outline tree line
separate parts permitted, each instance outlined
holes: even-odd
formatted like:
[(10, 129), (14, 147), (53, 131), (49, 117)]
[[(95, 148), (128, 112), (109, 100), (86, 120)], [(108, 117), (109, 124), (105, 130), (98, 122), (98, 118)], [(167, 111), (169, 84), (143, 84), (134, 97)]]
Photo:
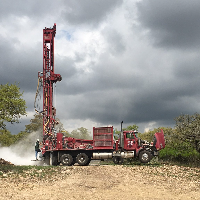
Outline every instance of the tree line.
[[(40, 137), (42, 138), (43, 126), (43, 116), (38, 114), (35, 114), (33, 119), (30, 120), (30, 124), (26, 125), (25, 124), (25, 129), (24, 131), (20, 131), (18, 134), (14, 135), (7, 129), (6, 125), (9, 123), (13, 124), (14, 123), (19, 123), (20, 118), (25, 115), (27, 114), (26, 111), (26, 103), (24, 99), (22, 98), (23, 96), (23, 92), (20, 92), (20, 88), (19, 88), (18, 84), (8, 84), (2, 85), (1, 83), (0, 88), (0, 145), (3, 146), (9, 146), (18, 142), (28, 137), (31, 133), (36, 132), (36, 131), (40, 133)], [(91, 139), (91, 136), (87, 128), (81, 127), (79, 128), (74, 130), (70, 133), (63, 128), (63, 124), (59, 123), (56, 127), (56, 129), (63, 133), (66, 136), (70, 137), (87, 139)], [(55, 120), (59, 121), (59, 118)]]
[[(146, 140), (150, 142), (153, 139), (154, 133), (160, 131), (160, 129), (163, 129), (165, 136), (166, 145), (165, 149), (160, 151), (160, 158), (164, 160), (174, 161), (189, 162), (200, 163), (200, 114), (196, 113), (192, 115), (183, 114), (175, 118), (175, 128), (165, 127), (160, 127), (150, 131), (143, 133), (138, 134), (141, 139)], [(19, 123), (21, 116), (26, 115), (26, 102), (22, 99), (23, 94), (17, 84), (5, 85), (0, 85), (0, 142), (1, 146), (9, 146), (18, 142), (29, 136), (32, 133), (37, 131), (41, 133), (42, 138), (43, 122), (43, 115), (35, 114), (33, 119), (30, 120), (30, 124), (25, 126), (25, 130), (20, 132), (16, 135), (12, 135), (8, 129), (7, 131), (6, 124), (9, 123)], [(63, 124), (60, 122), (55, 128), (61, 132), (68, 137), (72, 137), (82, 139), (93, 139), (87, 128), (81, 127), (72, 131), (71, 133), (64, 129)], [(134, 124), (127, 127), (122, 130), (138, 130), (138, 126)], [(116, 128), (115, 133), (116, 140), (119, 132)]]
[(154, 138), (153, 137), (154, 133), (160, 131), (162, 128), (164, 132), (166, 145), (165, 148), (160, 151), (160, 153), (159, 157), (164, 160), (171, 161), (176, 161), (180, 162), (189, 163), (200, 164), (200, 114), (196, 113), (192, 115), (184, 114), (183, 114), (175, 118), (175, 126), (174, 128), (168, 127), (160, 127), (142, 134), (140, 132), (139, 136), (143, 139), (150, 141)]

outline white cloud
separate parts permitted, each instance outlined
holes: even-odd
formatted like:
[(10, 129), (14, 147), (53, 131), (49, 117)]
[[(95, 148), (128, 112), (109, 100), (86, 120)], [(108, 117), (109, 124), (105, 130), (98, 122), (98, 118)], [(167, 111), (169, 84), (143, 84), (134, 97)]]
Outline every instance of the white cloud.
[[(191, 35), (195, 36), (200, 26), (188, 26), (172, 29), (173, 15), (175, 15), (177, 24), (182, 24), (185, 10), (192, 14), (187, 16), (187, 21), (199, 23), (195, 16), (199, 15), (194, 7), (197, 1), (190, 5), (191, 11), (187, 10), (183, 3), (181, 15), (173, 10), (164, 13), (166, 2), (158, 1), (159, 11), (149, 5), (155, 5), (155, 1), (102, 1), (98, 3), (98, 11), (96, 3), (89, 1), (74, 3), (74, 1), (61, 1), (57, 2), (51, 1), (43, 10), (45, 2), (37, 1), (33, 2), (27, 1), (25, 5), (12, 4), (9, 10), (6, 2), (2, 3), (1, 23), (0, 54), (1, 62), (0, 66), (2, 84), (20, 82), (20, 86), (24, 93), (24, 97), (27, 102), (28, 110), (28, 117), (21, 123), (20, 128), (24, 130), (24, 125), (28, 123), (33, 113), (33, 105), (37, 83), (37, 72), (42, 70), (42, 30), (46, 27), (52, 27), (55, 22), (58, 26), (55, 40), (55, 73), (60, 73), (64, 79), (57, 84), (56, 97), (57, 116), (68, 131), (82, 126), (89, 129), (94, 125), (101, 125), (112, 124), (117, 127), (123, 119), (124, 124), (140, 124), (142, 130), (156, 126), (173, 126), (175, 117), (184, 112), (192, 114), (199, 111), (198, 101), (199, 69), (199, 54), (197, 48), (199, 42), (198, 37), (190, 37)], [(175, 42), (175, 49), (172, 41), (176, 41), (177, 32), (185, 42), (183, 46)], [(162, 30), (169, 32), (170, 41), (166, 40), (166, 35), (162, 35)], [(187, 106), (188, 96), (192, 105)], [(157, 46), (151, 41), (158, 40)], [(191, 44), (197, 44), (194, 48)], [(152, 21), (155, 17), (156, 21)]]

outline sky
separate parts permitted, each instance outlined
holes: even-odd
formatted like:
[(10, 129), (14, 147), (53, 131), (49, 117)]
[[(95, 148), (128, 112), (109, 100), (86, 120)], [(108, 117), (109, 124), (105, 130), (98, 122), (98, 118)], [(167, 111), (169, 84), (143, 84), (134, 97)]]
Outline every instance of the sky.
[(23, 116), (19, 124), (7, 126), (13, 135), (25, 129), (25, 125), (29, 124), (34, 114), (34, 102), (37, 85), (38, 71), (42, 71), (43, 67), (42, 55), (43, 41), (43, 29), (52, 27), (56, 22), (55, 51), (55, 73), (62, 75), (62, 82), (57, 82), (55, 91), (54, 102), (57, 111), (57, 115), (66, 130), (71, 131), (80, 127), (84, 127), (91, 131), (93, 126), (108, 126), (112, 125), (119, 130), (121, 121), (123, 121), (123, 127), (135, 124), (139, 126), (139, 131), (144, 132), (159, 127), (175, 127), (174, 119), (182, 114), (192, 114), (200, 112), (200, 66), (200, 0), (177, 0), (171, 1), (149, 0), (59, 0), (33, 0), (12, 0), (6, 1), (0, 0), (0, 84), (18, 83), (27, 105), (27, 117)]

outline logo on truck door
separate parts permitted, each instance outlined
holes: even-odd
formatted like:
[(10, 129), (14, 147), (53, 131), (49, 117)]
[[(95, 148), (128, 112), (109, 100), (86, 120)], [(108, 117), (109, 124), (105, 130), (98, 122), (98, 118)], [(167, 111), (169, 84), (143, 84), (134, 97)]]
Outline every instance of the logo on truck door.
[(133, 145), (135, 143), (132, 141), (128, 141), (128, 145)]

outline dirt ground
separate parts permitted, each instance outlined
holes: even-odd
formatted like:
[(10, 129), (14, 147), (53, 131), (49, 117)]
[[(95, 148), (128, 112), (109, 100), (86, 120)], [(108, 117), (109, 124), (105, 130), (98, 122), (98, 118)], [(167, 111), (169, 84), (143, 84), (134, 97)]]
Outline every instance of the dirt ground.
[(200, 200), (200, 168), (194, 168), (174, 166), (165, 165), (161, 166), (140, 166), (102, 165), (92, 166), (73, 166), (69, 167), (63, 166), (56, 167), (54, 173), (49, 173), (48, 177), (44, 178), (42, 177), (43, 169), (38, 170), (38, 172), (41, 176), (36, 177), (32, 176), (32, 171), (26, 172), (26, 176), (22, 175), (14, 178), (14, 177), (8, 174), (3, 174), (2, 178), (0, 178), (0, 199), (12, 199), (16, 200), (29, 199), (33, 200), (37, 199), (71, 200), (77, 199), (98, 200), (119, 200), (123, 199), (146, 200), (179, 200), (177, 199), (185, 200)]

